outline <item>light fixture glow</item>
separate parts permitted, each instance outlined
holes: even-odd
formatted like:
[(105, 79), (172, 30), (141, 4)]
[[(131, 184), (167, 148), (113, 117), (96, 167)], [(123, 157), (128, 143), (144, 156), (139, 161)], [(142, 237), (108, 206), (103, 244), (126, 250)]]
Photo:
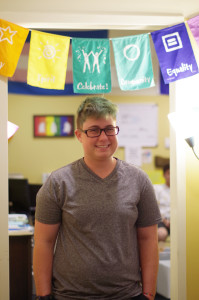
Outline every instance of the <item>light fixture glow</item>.
[(174, 128), (177, 134), (181, 136), (185, 139), (196, 135), (199, 134), (199, 121), (198, 112), (190, 111), (189, 111), (185, 113), (179, 113), (175, 112), (168, 114), (168, 118), (172, 127)]
[(188, 112), (183, 114), (181, 113), (177, 113), (175, 112), (168, 114), (168, 118), (172, 127), (175, 129), (176, 133), (182, 136), (187, 143), (191, 148), (194, 154), (199, 161), (199, 158), (195, 151), (194, 146), (195, 146), (194, 137), (196, 135), (199, 133), (199, 123), (198, 112), (195, 112), (191, 111), (193, 112)]
[(15, 124), (8, 121), (7, 124), (7, 134), (8, 140), (14, 135), (19, 128), (19, 126), (15, 125)]

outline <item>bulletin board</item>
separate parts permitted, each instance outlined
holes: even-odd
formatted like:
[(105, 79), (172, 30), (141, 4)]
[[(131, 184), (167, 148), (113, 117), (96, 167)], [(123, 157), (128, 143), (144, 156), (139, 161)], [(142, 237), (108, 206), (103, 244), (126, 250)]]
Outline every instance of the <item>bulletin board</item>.
[(152, 104), (147, 103), (145, 104), (138, 104), (118, 104), (117, 125), (119, 126), (120, 130), (118, 137), (118, 142), (120, 147), (136, 146), (143, 147), (156, 147), (158, 144), (158, 104)]

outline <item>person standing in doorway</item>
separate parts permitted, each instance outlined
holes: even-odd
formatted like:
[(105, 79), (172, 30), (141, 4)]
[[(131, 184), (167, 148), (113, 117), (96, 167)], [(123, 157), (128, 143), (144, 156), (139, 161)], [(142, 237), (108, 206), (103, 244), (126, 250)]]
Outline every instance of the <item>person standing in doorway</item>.
[(139, 168), (115, 157), (114, 154), (118, 146), (117, 136), (120, 130), (116, 121), (117, 106), (110, 101), (102, 97), (88, 97), (80, 105), (77, 114), (77, 128), (75, 132), (78, 141), (82, 144), (84, 156), (78, 160), (57, 170), (53, 171), (37, 195), (35, 222), (35, 242), (33, 262), (34, 275), (37, 295), (36, 299), (76, 300), (80, 299), (91, 300), (101, 300), (105, 299), (120, 300), (153, 300), (155, 296), (158, 267), (158, 248), (157, 225), (161, 219), (160, 213), (152, 184), (147, 175)]

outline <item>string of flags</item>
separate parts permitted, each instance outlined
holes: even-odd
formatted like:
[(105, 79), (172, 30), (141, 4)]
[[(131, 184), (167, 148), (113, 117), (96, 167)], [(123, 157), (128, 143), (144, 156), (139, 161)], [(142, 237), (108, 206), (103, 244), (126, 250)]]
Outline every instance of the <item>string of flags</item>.
[[(146, 34), (136, 35), (111, 39), (107, 38), (72, 38), (68, 36), (62, 36), (55, 34), (31, 30), (30, 48), (28, 59), (27, 82), (28, 85), (45, 89), (50, 89), (63, 90), (65, 85), (70, 42), (72, 46), (73, 88), (74, 93), (84, 94), (111, 93), (111, 87), (110, 40), (112, 44), (118, 81), (120, 89), (124, 91), (149, 88), (155, 85), (149, 37), (150, 34), (152, 39), (159, 63), (163, 79), (165, 84), (188, 77), (195, 75), (199, 72), (198, 64), (194, 47), (199, 48), (199, 15), (186, 22)], [(0, 75), (10, 77), (14, 75), (24, 44), (29, 33), (29, 29), (20, 26), (4, 20), (0, 19)], [(191, 43), (191, 37), (195, 42), (195, 44)]]

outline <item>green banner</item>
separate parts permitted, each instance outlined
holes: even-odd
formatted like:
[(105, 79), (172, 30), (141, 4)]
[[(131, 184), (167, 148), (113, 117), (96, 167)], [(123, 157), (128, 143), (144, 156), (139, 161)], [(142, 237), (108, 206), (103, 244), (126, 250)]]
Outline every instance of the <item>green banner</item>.
[(144, 34), (142, 35), (132, 36), (120, 38), (116, 38), (112, 39), (115, 61), (118, 79), (119, 85), (122, 90), (135, 90), (147, 88), (154, 86), (154, 80), (152, 64), (151, 58), (151, 54), (148, 34)]
[(110, 44), (108, 39), (89, 39), (73, 38), (72, 41), (73, 72), (73, 87), (74, 93), (89, 94), (96, 94), (107, 93), (111, 92), (111, 81), (110, 58)]

